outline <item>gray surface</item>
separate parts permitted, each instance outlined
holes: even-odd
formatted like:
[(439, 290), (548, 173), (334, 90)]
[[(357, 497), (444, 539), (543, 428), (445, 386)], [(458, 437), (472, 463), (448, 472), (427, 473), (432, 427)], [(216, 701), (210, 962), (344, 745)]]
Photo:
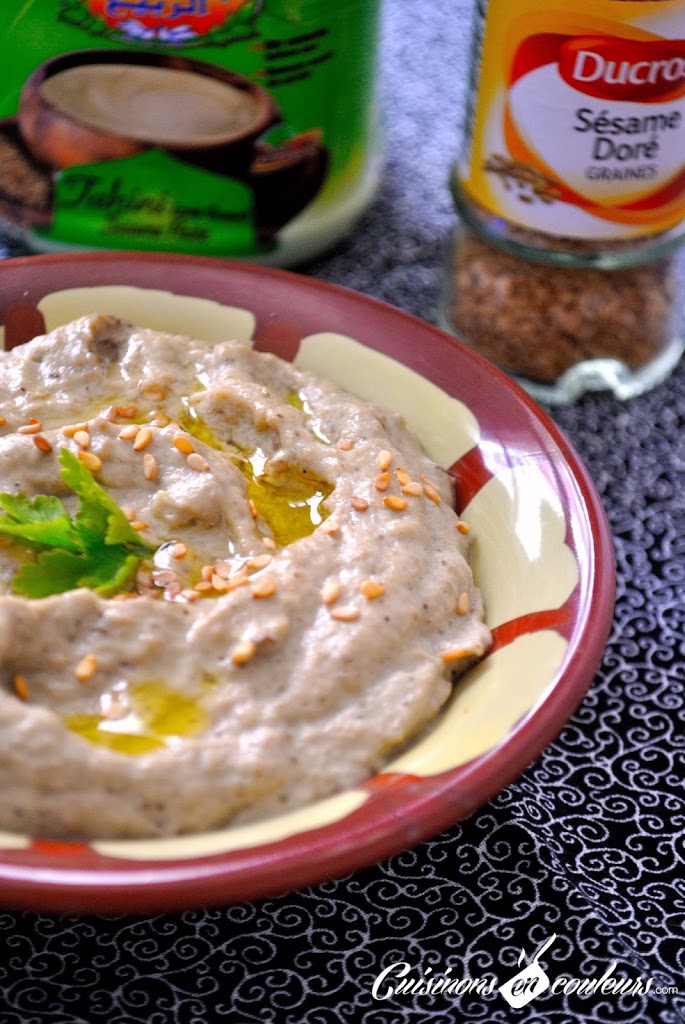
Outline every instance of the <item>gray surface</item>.
[[(615, 539), (618, 567), (618, 599), (614, 628), (603, 664), (587, 698), (562, 735), (519, 780), (469, 820), (399, 857), (338, 882), (243, 907), (155, 917), (105, 919), (1, 914), (0, 923), (0, 1024), (111, 1024), (205, 1024), (209, 1022), (307, 1024), (347, 1021), (369, 1024), (448, 1024), (456, 1020), (558, 1024), (572, 1021), (675, 1024), (685, 1019), (684, 765), (685, 501), (685, 366), (665, 386), (626, 405), (600, 394), (553, 414), (585, 460), (605, 503)], [(442, 0), (390, 0), (386, 7), (382, 85), (387, 161), (381, 193), (352, 236), (306, 272), (378, 296), (427, 319), (435, 320), (445, 248), (452, 218), (446, 180), (458, 143), (471, 3)], [(653, 979), (648, 995), (541, 996), (522, 1011), (511, 1011), (497, 992), (488, 997), (409, 994), (374, 1002), (370, 987), (382, 967), (406, 960), (415, 978), (452, 968), (452, 977), (513, 976), (522, 946), (529, 957), (552, 932), (558, 940), (542, 960), (550, 976), (598, 977), (616, 960), (616, 977)], [(680, 987), (680, 994), (656, 991), (661, 986)]]

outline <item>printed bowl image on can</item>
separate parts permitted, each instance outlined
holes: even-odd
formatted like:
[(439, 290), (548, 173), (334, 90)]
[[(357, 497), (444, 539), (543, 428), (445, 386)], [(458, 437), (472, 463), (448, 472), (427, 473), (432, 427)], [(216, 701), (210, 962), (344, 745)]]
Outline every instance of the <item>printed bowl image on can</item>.
[(330, 248), (350, 232), (374, 196), (381, 177), (383, 155), (376, 87), (380, 0), (347, 0), (341, 5), (318, 0), (204, 0), (196, 2), (114, 3), (98, 0), (24, 0), (19, 17), (11, 5), (0, 6), (0, 34), (4, 41), (3, 88), (0, 92), (0, 225), (30, 251), (58, 253), (93, 249), (177, 252), (200, 256), (229, 257), (283, 267), (304, 264)]
[(35, 155), (46, 164), (59, 168), (136, 155), (156, 145), (181, 155), (220, 162), (224, 171), (249, 166), (254, 141), (282, 117), (270, 93), (241, 75), (207, 63), (171, 55), (108, 50), (86, 50), (63, 54), (39, 66), (25, 82), (20, 98), (18, 117), (21, 134)]
[[(50, 191), (50, 177), (64, 169), (136, 157), (157, 148), (182, 163), (245, 183), (253, 193), (257, 235), (262, 243), (269, 244), (278, 230), (304, 209), (319, 192), (329, 167), (328, 153), (316, 129), (294, 134), (275, 147), (264, 138), (269, 129), (283, 122), (282, 112), (271, 93), (245, 76), (205, 62), (173, 55), (110, 50), (83, 50), (63, 54), (40, 65), (25, 82), (21, 92), (16, 127), (26, 163), (42, 168), (46, 191)], [(27, 210), (20, 210), (22, 224), (27, 220)], [(43, 210), (36, 223), (45, 221)]]

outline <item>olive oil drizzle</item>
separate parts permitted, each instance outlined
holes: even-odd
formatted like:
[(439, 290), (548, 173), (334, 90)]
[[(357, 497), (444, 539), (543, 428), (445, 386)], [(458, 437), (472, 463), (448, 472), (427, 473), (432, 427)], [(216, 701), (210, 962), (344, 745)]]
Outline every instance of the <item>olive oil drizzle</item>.
[[(111, 714), (76, 713), (62, 716), (67, 728), (90, 742), (129, 756), (142, 755), (172, 744), (182, 739), (198, 735), (204, 731), (208, 723), (208, 717), (200, 696), (194, 697), (176, 691), (160, 680), (147, 680), (112, 695), (115, 702), (121, 702), (121, 713), (115, 717)], [(203, 680), (203, 690), (212, 684)]]
[(331, 439), (324, 434), (319, 427), (316, 421), (314, 412), (306, 397), (300, 392), (290, 389), (286, 395), (286, 402), (303, 413), (308, 422), (308, 428), (314, 437), (320, 442), (328, 446), (332, 444)]
[(196, 411), (188, 400), (184, 399), (185, 410), (179, 417), (179, 426), (194, 437), (211, 447), (228, 453), (247, 481), (247, 496), (254, 504), (258, 520), (262, 522), (278, 546), (282, 547), (311, 534), (330, 514), (324, 503), (334, 489), (331, 483), (299, 467), (290, 465), (274, 473), (267, 472), (267, 455), (260, 449), (246, 451), (222, 440)]
[[(69, 730), (90, 742), (127, 756), (138, 756), (172, 745), (181, 739), (198, 735), (206, 729), (209, 719), (202, 702), (202, 694), (215, 680), (206, 677), (202, 680), (200, 696), (190, 696), (175, 690), (160, 680), (150, 680), (132, 685), (119, 684), (111, 695), (105, 695), (105, 705), (101, 713), (73, 713), (62, 716), (64, 724)], [(223, 440), (196, 411), (188, 398), (182, 397), (183, 411), (176, 417), (179, 426), (189, 434), (210, 447), (227, 453), (247, 481), (247, 497), (253, 504), (258, 523), (262, 524), (279, 547), (283, 547), (314, 532), (330, 513), (324, 503), (335, 488), (331, 483), (297, 466), (287, 465), (274, 472), (267, 471), (267, 455), (259, 448), (249, 451)], [(288, 393), (287, 401), (310, 419), (312, 411), (305, 399), (295, 391)], [(154, 409), (142, 410), (139, 406), (135, 416), (126, 418), (128, 422), (144, 423), (154, 416)], [(331, 441), (311, 423), (307, 426), (319, 442), (328, 445)]]

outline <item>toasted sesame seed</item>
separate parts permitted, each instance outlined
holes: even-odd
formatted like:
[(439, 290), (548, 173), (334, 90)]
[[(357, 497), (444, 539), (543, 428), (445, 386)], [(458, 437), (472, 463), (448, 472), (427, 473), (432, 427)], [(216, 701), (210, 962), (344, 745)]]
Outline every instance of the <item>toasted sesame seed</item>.
[(206, 460), (202, 456), (194, 452), (186, 456), (186, 461), (188, 465), (192, 470), (200, 472), (209, 472), (210, 467)]
[(442, 660), (446, 663), (452, 663), (473, 655), (473, 650), (466, 648), (451, 648), (442, 652)]
[(382, 450), (378, 453), (377, 460), (377, 464), (382, 473), (383, 472), (387, 471), (392, 463), (392, 456), (390, 452), (386, 450)]
[(144, 384), (140, 389), (145, 395), (153, 401), (161, 401), (166, 396), (168, 389), (164, 386), (156, 383)]
[(168, 426), (171, 421), (170, 417), (158, 409), (154, 414), (153, 421), (156, 426), (162, 428)]
[(248, 583), (248, 574), (242, 570), (228, 579), (222, 577), (215, 573), (211, 577), (212, 587), (219, 592), (228, 592), (238, 588)]
[(411, 481), (403, 486), (401, 490), (403, 495), (415, 497), (420, 497), (423, 493), (423, 486), (417, 481)]
[(27, 681), (23, 675), (19, 674), (14, 676), (13, 683), (14, 689), (17, 696), (20, 700), (25, 701), (28, 699), (29, 693)]
[(230, 591), (238, 588), (248, 583), (248, 574), (243, 570), (230, 577), (226, 582), (228, 585), (226, 589)]
[(178, 583), (178, 578), (173, 569), (153, 569), (153, 583), (158, 587), (168, 587), (170, 583)]
[(142, 521), (138, 520), (134, 520), (130, 522), (131, 528), (137, 532), (142, 532), (148, 529), (148, 524)]
[(180, 595), (185, 600), (192, 603), (194, 601), (199, 599), (200, 596), (201, 595), (194, 590), (190, 588), (186, 588), (181, 591)]
[(248, 568), (254, 571), (258, 571), (268, 566), (273, 560), (273, 555), (265, 553), (254, 557), (248, 561)]
[(126, 418), (132, 418), (138, 415), (138, 407), (133, 404), (128, 404), (126, 405), (114, 407), (114, 412), (117, 417)]
[(210, 592), (213, 588), (210, 580), (204, 580), (197, 583), (194, 589), (199, 593)]
[(65, 426), (62, 429), (62, 434), (67, 437), (74, 437), (77, 432), (82, 431), (86, 431), (89, 425), (85, 423), (78, 423)]
[(211, 565), (207, 564), (202, 567), (201, 572), (201, 580), (206, 581), (210, 580), (214, 572), (214, 569)]
[(457, 602), (456, 611), (458, 615), (467, 615), (470, 609), (469, 593), (465, 591), (460, 594)]
[(436, 504), (440, 504), (442, 500), (440, 495), (436, 488), (432, 484), (424, 482), (423, 486), (424, 492), (427, 498)]
[(173, 439), (173, 444), (176, 449), (183, 454), (187, 455), (192, 454), (195, 450), (193, 444), (188, 437), (178, 434)]
[(76, 667), (75, 672), (76, 679), (80, 682), (86, 682), (94, 675), (97, 669), (97, 662), (96, 658), (93, 654), (89, 654), (82, 659)]
[(77, 452), (79, 460), (86, 466), (86, 468), (92, 472), (98, 472), (102, 467), (102, 460), (96, 455), (89, 451), (81, 451)]
[(121, 418), (132, 418), (138, 415), (138, 406), (131, 404), (120, 406), (111, 406), (105, 410), (103, 414), (104, 418), (111, 422), (113, 422)]
[(187, 554), (187, 546), (181, 542), (175, 544), (171, 547), (170, 552), (172, 558), (179, 560), (185, 558)]
[(7, 422), (6, 418), (2, 415), (0, 413), (0, 427), (5, 426)]
[(339, 597), (341, 593), (341, 586), (338, 580), (327, 580), (321, 589), (321, 598), (324, 604), (329, 605), (333, 604)]
[(380, 582), (372, 579), (365, 579), (360, 585), (360, 591), (368, 600), (372, 600), (383, 595), (385, 591), (384, 585)]
[(412, 479), (409, 473), (404, 470), (400, 468), (397, 468), (395, 474), (398, 481), (401, 486), (405, 486), (412, 482)]
[(419, 479), (420, 479), (424, 486), (424, 492), (428, 498), (437, 504), (441, 504), (441, 497), (435, 486), (428, 476), (421, 474)]
[(350, 439), (341, 439), (337, 446), (339, 450), (344, 451), (348, 451), (352, 449), (354, 442)]
[(353, 605), (348, 605), (346, 606), (340, 606), (332, 608), (330, 614), (333, 619), (346, 622), (353, 621), (359, 618), (360, 614), (359, 608)]
[(374, 485), (377, 490), (381, 492), (387, 491), (391, 481), (391, 475), (387, 472), (383, 472), (375, 478)]
[(33, 435), (33, 443), (41, 452), (48, 453), (52, 452), (53, 448), (50, 442), (41, 434)]
[(274, 540), (270, 537), (262, 537), (263, 546), (269, 550), (274, 551), (276, 550), (276, 544)]
[(228, 578), (219, 575), (213, 572), (211, 579), (212, 588), (218, 592), (228, 591), (230, 588)]
[(401, 511), (407, 508), (407, 502), (405, 498), (393, 495), (384, 497), (383, 501), (386, 506), (394, 511)]
[(157, 461), (151, 453), (145, 453), (143, 460), (143, 471), (145, 478), (149, 481), (155, 480), (158, 474), (158, 466)]
[(147, 447), (151, 442), (153, 438), (153, 433), (151, 429), (147, 427), (143, 427), (138, 430), (133, 443), (133, 447), (135, 451), (140, 451)]
[(42, 429), (42, 424), (36, 419), (32, 417), (28, 422), (17, 429), (17, 433), (24, 435), (30, 435), (39, 433)]
[(127, 519), (130, 521), (136, 518), (136, 514), (134, 509), (130, 506), (122, 506), (122, 511)]
[(249, 498), (248, 501), (248, 506), (252, 517), (255, 521), (258, 516), (258, 511), (255, 503), (253, 499)]
[(160, 570), (153, 570), (151, 575), (154, 583), (160, 586), (166, 586), (171, 583), (176, 582), (178, 578), (175, 572), (170, 569), (162, 569)]
[(135, 439), (140, 429), (140, 427), (136, 424), (126, 424), (120, 431), (118, 435), (118, 439), (131, 440)]
[(468, 535), (470, 532), (470, 525), (460, 519), (456, 524), (457, 531), (464, 535)]
[(214, 563), (213, 572), (215, 573), (223, 579), (228, 579), (231, 574), (231, 566), (229, 562), (220, 558)]
[(168, 600), (175, 600), (181, 593), (183, 589), (182, 584), (177, 580), (167, 584), (164, 590), (164, 597)]
[(250, 640), (244, 640), (238, 642), (233, 648), (231, 654), (231, 659), (234, 664), (243, 664), (249, 661), (256, 654), (256, 644)]
[(85, 430), (79, 430), (74, 433), (73, 438), (74, 442), (82, 449), (84, 450), (88, 448), (90, 444), (90, 434)]
[(276, 584), (274, 580), (270, 579), (259, 579), (252, 585), (252, 594), (253, 598), (267, 598), (273, 595), (276, 591)]
[(357, 511), (363, 512), (367, 510), (369, 506), (369, 502), (361, 497), (353, 496), (350, 501), (351, 506)]

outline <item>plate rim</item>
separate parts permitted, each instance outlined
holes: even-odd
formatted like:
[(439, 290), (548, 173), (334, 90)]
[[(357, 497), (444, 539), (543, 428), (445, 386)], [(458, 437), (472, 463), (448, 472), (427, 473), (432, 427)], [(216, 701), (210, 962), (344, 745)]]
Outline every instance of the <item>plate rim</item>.
[[(254, 282), (255, 277), (325, 298), (335, 294), (344, 305), (368, 310), (372, 320), (389, 317), (459, 353), (459, 358), (496, 383), (495, 391), (509, 396), (530, 427), (534, 423), (553, 443), (535, 456), (556, 468), (554, 484), (568, 522), (569, 501), (557, 475), (564, 470), (587, 521), (573, 526), (584, 530), (585, 547), (571, 546), (585, 592), (575, 596), (574, 629), (586, 642), (571, 644), (542, 696), (499, 743), (468, 763), (416, 782), (402, 780), (371, 793), (362, 806), (339, 821), (260, 846), (181, 860), (132, 860), (104, 857), (83, 844), (40, 842), (25, 850), (0, 849), (0, 903), (9, 909), (87, 913), (168, 911), (220, 905), (273, 896), (340, 877), (410, 848), (463, 819), (513, 782), (554, 740), (586, 695), (601, 661), (612, 625), (615, 593), (615, 560), (612, 536), (602, 502), (585, 465), (559, 426), (518, 384), (453, 335), (385, 301), (344, 286), (291, 271), (216, 257), (137, 251), (76, 252), (0, 259), (0, 279), (27, 271), (40, 282), (40, 268), (86, 266), (100, 270), (104, 264), (114, 272), (139, 261), (149, 267), (191, 267)], [(93, 282), (70, 283), (26, 288), (22, 299), (32, 302), (63, 287), (97, 287)], [(141, 282), (137, 286), (190, 294), (162, 278), (162, 283)], [(99, 280), (99, 284), (128, 284), (132, 281)], [(364, 344), (356, 330), (349, 333)]]

